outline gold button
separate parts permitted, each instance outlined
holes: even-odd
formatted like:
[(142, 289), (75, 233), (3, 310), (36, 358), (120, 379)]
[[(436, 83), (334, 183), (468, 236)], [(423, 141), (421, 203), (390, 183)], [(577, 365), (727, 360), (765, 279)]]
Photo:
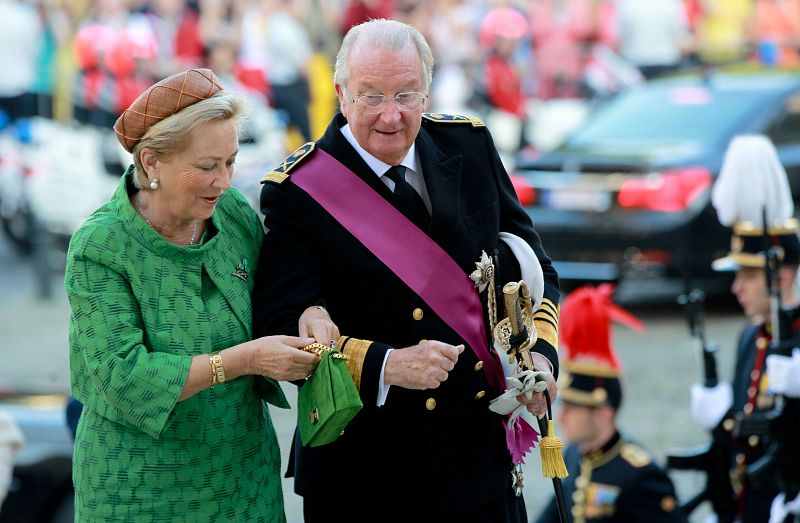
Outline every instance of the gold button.
[(727, 418), (729, 419), (724, 420), (722, 425), (724, 430), (729, 432), (732, 431), (735, 425), (735, 421), (733, 419)]
[(428, 398), (426, 401), (425, 406), (427, 410), (431, 411), (435, 409), (436, 407), (436, 400), (433, 398)]
[(474, 369), (476, 372), (481, 370), (482, 369), (484, 364), (483, 363), (482, 361), (479, 361), (475, 364)]
[(478, 400), (482, 399), (485, 395), (486, 394), (485, 391), (482, 390), (475, 394), (475, 399)]
[(759, 443), (759, 437), (755, 435), (753, 435), (748, 437), (748, 444), (752, 447), (756, 447)]
[(414, 319), (418, 321), (422, 319), (424, 314), (422, 309), (420, 308), (415, 308), (413, 311), (412, 315)]

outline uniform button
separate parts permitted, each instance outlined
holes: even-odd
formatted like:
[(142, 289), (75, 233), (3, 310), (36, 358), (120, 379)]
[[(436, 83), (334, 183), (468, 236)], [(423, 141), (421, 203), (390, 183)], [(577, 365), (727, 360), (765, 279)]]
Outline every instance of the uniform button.
[(420, 308), (415, 308), (412, 313), (413, 319), (418, 321), (422, 319), (424, 314), (422, 309)]
[(436, 408), (436, 400), (433, 398), (428, 398), (426, 401), (425, 406), (427, 410), (432, 411)]
[(724, 430), (729, 432), (732, 431), (735, 425), (735, 420), (729, 418), (725, 420), (724, 421), (722, 425)]
[(748, 443), (750, 447), (756, 447), (759, 443), (759, 437), (754, 435), (753, 435), (748, 438)]
[(478, 400), (482, 399), (485, 395), (486, 394), (485, 391), (482, 390), (475, 394), (475, 399)]
[(484, 364), (483, 363), (482, 361), (479, 361), (475, 364), (474, 369), (476, 372), (481, 370), (482, 369)]

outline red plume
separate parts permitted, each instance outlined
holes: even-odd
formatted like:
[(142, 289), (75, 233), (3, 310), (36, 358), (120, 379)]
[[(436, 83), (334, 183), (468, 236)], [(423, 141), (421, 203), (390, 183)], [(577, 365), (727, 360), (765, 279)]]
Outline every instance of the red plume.
[(565, 298), (560, 309), (559, 332), (560, 344), (564, 349), (566, 361), (590, 360), (617, 371), (621, 370), (621, 365), (611, 344), (611, 321), (615, 321), (637, 331), (644, 331), (643, 323), (631, 314), (612, 302), (613, 284), (603, 284), (596, 287), (585, 286), (577, 289)]

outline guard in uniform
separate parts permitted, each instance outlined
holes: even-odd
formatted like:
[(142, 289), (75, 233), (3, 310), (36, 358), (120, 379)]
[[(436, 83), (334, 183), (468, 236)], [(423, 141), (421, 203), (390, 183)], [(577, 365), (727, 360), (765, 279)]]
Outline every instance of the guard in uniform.
[[(766, 431), (751, 433), (747, 422), (772, 411), (776, 406), (776, 395), (770, 388), (766, 362), (774, 335), (779, 334), (779, 345), (794, 347), (800, 346), (800, 297), (796, 294), (794, 285), (800, 263), (800, 243), (797, 220), (790, 217), (793, 213), (786, 175), (773, 146), (765, 136), (746, 135), (733, 138), (712, 198), (721, 222), (732, 226), (731, 249), (727, 255), (713, 262), (712, 267), (718, 271), (736, 271), (731, 289), (749, 320), (738, 339), (734, 373), (731, 382), (721, 382), (713, 389), (696, 383), (691, 389), (691, 411), (693, 419), (708, 430), (730, 455), (730, 478), (734, 496), (732, 512), (739, 521), (757, 523), (770, 521), (770, 505), (780, 491), (796, 492), (800, 485), (790, 478), (798, 473), (782, 473), (788, 470), (800, 471), (799, 444), (775, 446), (777, 434)], [(776, 251), (777, 266), (772, 278), (780, 293), (780, 333), (772, 332), (770, 292), (767, 286), (765, 244)], [(799, 428), (773, 424), (772, 430), (789, 431), (789, 436), (782, 439), (786, 442), (796, 442)], [(787, 409), (797, 409), (797, 399), (784, 402)], [(762, 189), (771, 195), (763, 202), (757, 202)], [(762, 225), (765, 207), (768, 223), (766, 234)], [(750, 467), (758, 462), (758, 471)]]
[(502, 416), (489, 411), (489, 401), (505, 390), (499, 356), (488, 348), (490, 337), (485, 284), (477, 289), (470, 277), (483, 253), (495, 260), (492, 268), (499, 283), (534, 278), (543, 297), (535, 318), (539, 338), (531, 353), (540, 370), (557, 374), (557, 277), (528, 216), (521, 206), (484, 123), (472, 117), (423, 113), (422, 102), (429, 87), (430, 51), (417, 31), (396, 21), (376, 20), (352, 28), (342, 45), (335, 81), (341, 107), (319, 142), (306, 144), (265, 177), (261, 200), (267, 231), (253, 299), (254, 332), (257, 337), (272, 332), (296, 332), (298, 318), (308, 307), (323, 306), (343, 336), (335, 344), (344, 351), (364, 407), (333, 444), (307, 448), (296, 438), (288, 470), (295, 478), (295, 491), (304, 498), (304, 521), (356, 522), (527, 521), (523, 499), (514, 495), (511, 459)]
[[(610, 322), (612, 317), (637, 330), (643, 328), (639, 321), (612, 303), (613, 286), (605, 284), (596, 288), (580, 287), (563, 301), (560, 331), (561, 352), (564, 356), (560, 381), (560, 404), (557, 410), (561, 433), (570, 444), (565, 451), (565, 460), (570, 476), (563, 481), (565, 499), (574, 523), (686, 522), (686, 518), (677, 506), (673, 484), (664, 471), (654, 462), (649, 452), (620, 435), (615, 418), (622, 402), (621, 367), (610, 343)], [(537, 523), (559, 523), (559, 518), (554, 498), (538, 519)]]

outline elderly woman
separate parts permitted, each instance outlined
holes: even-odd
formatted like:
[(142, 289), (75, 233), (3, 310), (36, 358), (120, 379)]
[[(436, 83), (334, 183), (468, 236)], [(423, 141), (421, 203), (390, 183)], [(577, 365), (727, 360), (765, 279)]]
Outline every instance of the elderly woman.
[[(257, 215), (231, 183), (238, 147), (239, 100), (224, 92), (212, 70), (186, 70), (165, 79), (145, 91), (114, 125), (122, 146), (133, 154), (134, 164), (127, 170), (110, 202), (98, 209), (74, 235), (69, 249), (66, 286), (71, 307), (70, 352), (72, 393), (85, 405), (77, 430), (73, 469), (76, 521), (222, 521), (284, 521), (278, 444), (265, 401), (284, 408), (289, 407), (276, 380), (298, 380), (310, 375), (320, 359), (299, 349), (314, 339), (279, 336), (251, 339), (251, 293), (263, 232)], [(310, 308), (300, 321), (300, 332), (309, 333), (330, 321), (320, 309)]]

